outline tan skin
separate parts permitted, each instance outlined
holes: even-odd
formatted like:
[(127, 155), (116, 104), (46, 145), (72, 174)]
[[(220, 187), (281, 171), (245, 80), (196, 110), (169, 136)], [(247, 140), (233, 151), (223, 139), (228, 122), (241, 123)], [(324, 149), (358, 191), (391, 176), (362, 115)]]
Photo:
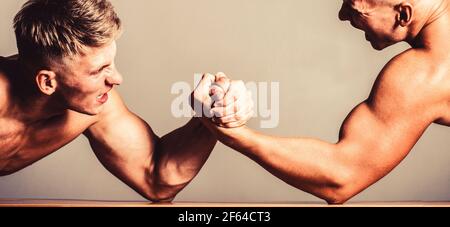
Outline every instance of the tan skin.
[(338, 142), (333, 143), (311, 138), (283, 138), (261, 134), (248, 128), (226, 129), (218, 128), (211, 124), (207, 126), (218, 135), (221, 142), (251, 158), (273, 174), (292, 186), (312, 194), (333, 204), (337, 204), (345, 202), (386, 175), (404, 159), (430, 124), (435, 123), (450, 126), (450, 8), (447, 1), (435, 0), (430, 1), (366, 0), (344, 0), (339, 16), (341, 20), (348, 21), (357, 28), (363, 30), (374, 48), (380, 50), (390, 45), (403, 41), (409, 42), (411, 48), (395, 57), (387, 64), (379, 75), (367, 100), (356, 106), (346, 118), (341, 128)]
[[(201, 123), (205, 118), (193, 118), (184, 126), (173, 131), (162, 137), (158, 137), (147, 123), (128, 109), (114, 87), (122, 82), (122, 77), (115, 68), (114, 61), (117, 45), (113, 42), (98, 48), (89, 47), (84, 54), (65, 58), (61, 61), (53, 62), (50, 68), (42, 67), (37, 70), (29, 70), (28, 64), (22, 62), (15, 56), (1, 59), (0, 66), (0, 175), (8, 175), (20, 170), (56, 151), (82, 134), (87, 137), (98, 159), (109, 171), (144, 197), (152, 201), (170, 201), (196, 176), (209, 156), (217, 141), (216, 137)], [(221, 76), (205, 75), (192, 95), (195, 101), (207, 105), (212, 105), (209, 91), (212, 83), (222, 81)], [(247, 121), (246, 113), (233, 112), (228, 115), (232, 120), (222, 127), (239, 127)], [(249, 102), (233, 102), (228, 108), (239, 105), (238, 109), (248, 109)], [(102, 99), (104, 93), (108, 94), (108, 100)], [(22, 78), (32, 78), (27, 80)]]

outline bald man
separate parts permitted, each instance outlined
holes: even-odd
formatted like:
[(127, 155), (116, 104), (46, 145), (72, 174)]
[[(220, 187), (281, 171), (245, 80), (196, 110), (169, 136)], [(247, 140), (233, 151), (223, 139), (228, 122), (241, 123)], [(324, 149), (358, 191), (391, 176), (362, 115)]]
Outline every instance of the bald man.
[(218, 135), (220, 141), (254, 160), (267, 170), (290, 185), (321, 198), (332, 204), (344, 203), (348, 200), (386, 175), (404, 159), (430, 124), (434, 123), (450, 126), (450, 18), (448, 0), (344, 0), (338, 17), (342, 20), (350, 22), (352, 26), (365, 32), (365, 37), (377, 51), (403, 41), (407, 42), (412, 47), (401, 53), (388, 62), (379, 75), (367, 100), (356, 106), (343, 123), (337, 144), (316, 139), (302, 138), (283, 138), (265, 135), (247, 128), (225, 129), (217, 127), (210, 123), (208, 127)]

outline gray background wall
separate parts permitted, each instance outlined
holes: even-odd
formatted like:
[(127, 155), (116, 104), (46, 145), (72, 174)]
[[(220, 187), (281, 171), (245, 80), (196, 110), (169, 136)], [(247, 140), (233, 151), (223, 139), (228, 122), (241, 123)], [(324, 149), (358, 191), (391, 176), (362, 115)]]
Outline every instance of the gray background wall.
[[(150, 123), (157, 134), (161, 136), (186, 123), (189, 119), (176, 119), (171, 115), (170, 104), (176, 96), (170, 93), (171, 85), (179, 81), (193, 82), (193, 73), (225, 71), (231, 78), (257, 82), (272, 81), (280, 82), (280, 123), (278, 128), (260, 130), (274, 135), (316, 137), (332, 142), (336, 141), (341, 123), (352, 108), (367, 97), (375, 77), (389, 59), (407, 47), (404, 43), (380, 52), (374, 51), (364, 38), (363, 33), (351, 28), (349, 24), (338, 21), (337, 16), (341, 1), (320, 0), (312, 1), (286, 0), (146, 0), (121, 1), (115, 0), (114, 4), (125, 25), (125, 33), (118, 42), (117, 65), (125, 80), (119, 90), (131, 109)], [(13, 175), (0, 178), (0, 198), (48, 198), (71, 199), (127, 200), (141, 200), (142, 198), (106, 171), (96, 159), (85, 138), (81, 137), (49, 157)], [(199, 201), (222, 202), (317, 201), (317, 199), (280, 181), (247, 158), (219, 143), (197, 178), (177, 197), (176, 201)], [(450, 129), (440, 126), (432, 125), (405, 160), (389, 175), (353, 199), (353, 201), (450, 200)], [(2, 0), (0, 4), (0, 56), (15, 54), (16, 50), (12, 28), (12, 19), (24, 1)], [(259, 118), (250, 121), (251, 128), (259, 129)]]

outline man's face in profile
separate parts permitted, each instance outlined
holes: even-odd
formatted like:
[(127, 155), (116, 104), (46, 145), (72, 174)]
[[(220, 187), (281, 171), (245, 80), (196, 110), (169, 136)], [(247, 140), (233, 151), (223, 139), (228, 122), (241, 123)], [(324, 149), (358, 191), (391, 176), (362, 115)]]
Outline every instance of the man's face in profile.
[(85, 114), (91, 115), (95, 115), (101, 112), (103, 106), (108, 100), (108, 92), (112, 89), (114, 85), (118, 85), (122, 82), (122, 78), (116, 69), (114, 62), (116, 51), (116, 44), (115, 41), (100, 47), (86, 47), (83, 54), (81, 54), (63, 59), (63, 65), (59, 70), (58, 84), (59, 92), (69, 109)]
[(366, 40), (370, 42), (373, 48), (377, 50), (381, 50), (396, 43), (401, 41), (401, 39), (396, 37), (394, 30), (396, 22), (395, 19), (396, 13), (394, 9), (385, 4), (385, 0), (343, 0), (343, 3), (339, 13), (339, 19), (343, 21), (349, 21), (352, 26), (360, 30), (364, 31)]

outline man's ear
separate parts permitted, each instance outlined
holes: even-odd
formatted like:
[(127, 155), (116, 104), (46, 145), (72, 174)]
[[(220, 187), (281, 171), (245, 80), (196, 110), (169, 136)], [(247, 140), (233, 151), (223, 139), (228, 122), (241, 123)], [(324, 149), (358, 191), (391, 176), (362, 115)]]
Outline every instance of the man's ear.
[(38, 87), (41, 92), (47, 95), (52, 95), (56, 90), (57, 85), (56, 78), (56, 73), (52, 71), (46, 70), (40, 70), (37, 74), (36, 78), (36, 82)]
[(408, 26), (412, 21), (413, 15), (413, 8), (411, 4), (409, 3), (404, 2), (396, 6), (397, 15), (396, 16), (397, 23), (401, 26), (404, 27)]

